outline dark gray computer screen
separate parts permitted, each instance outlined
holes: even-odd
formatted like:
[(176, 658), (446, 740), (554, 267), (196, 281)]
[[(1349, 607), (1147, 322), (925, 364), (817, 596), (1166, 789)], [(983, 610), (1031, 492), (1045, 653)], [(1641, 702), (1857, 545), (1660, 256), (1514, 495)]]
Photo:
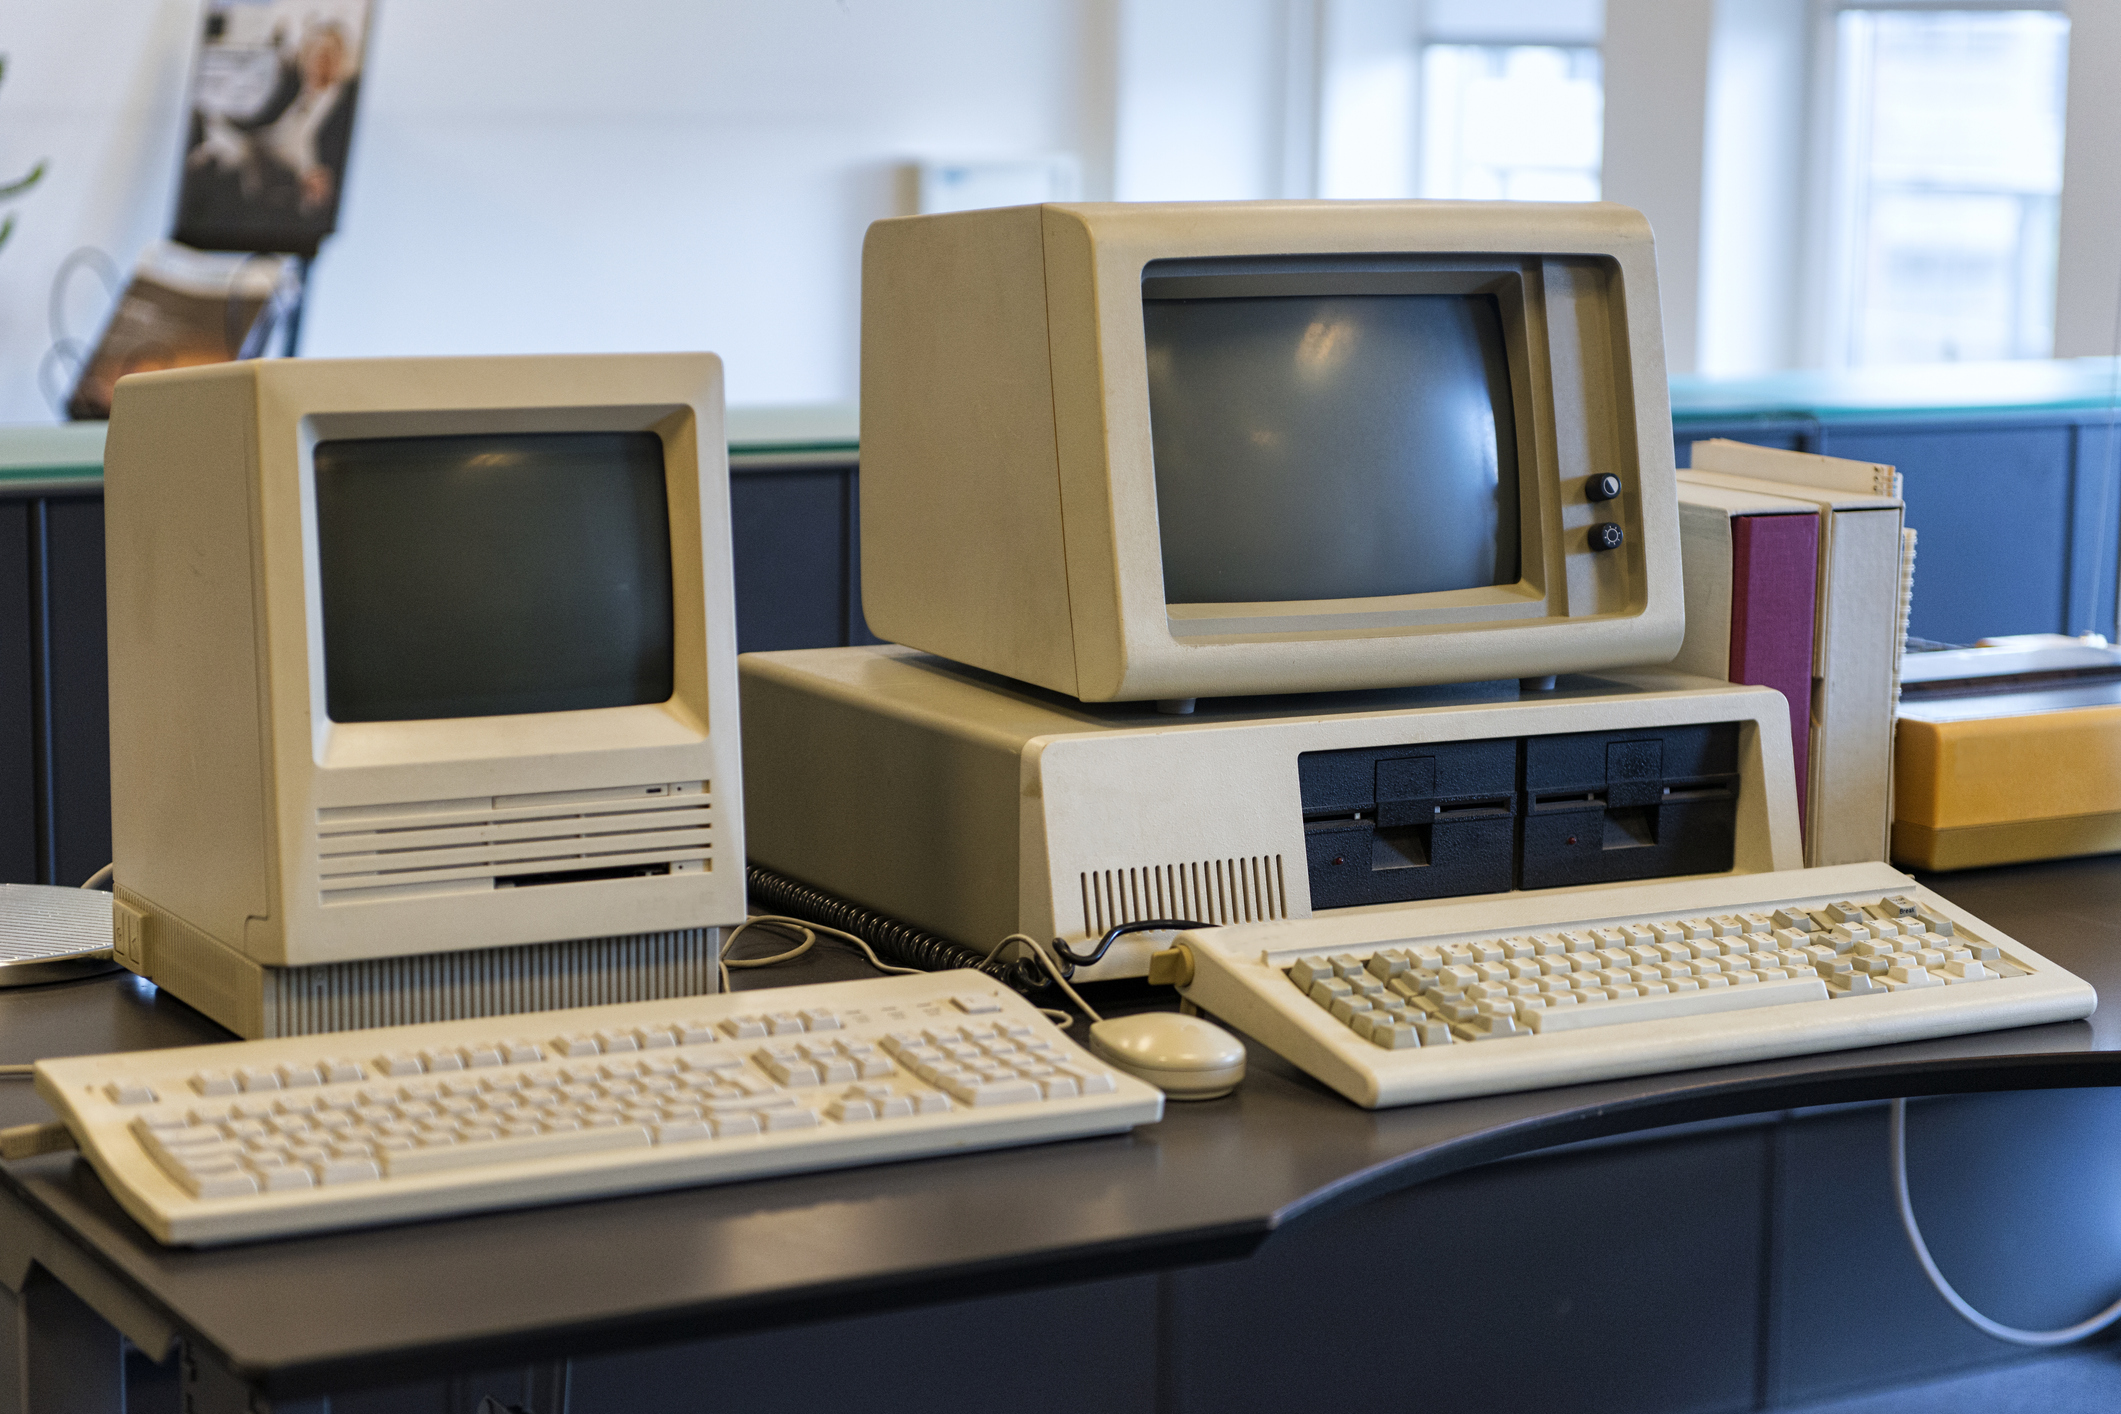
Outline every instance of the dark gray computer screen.
[(672, 693), (672, 574), (662, 441), (653, 433), (584, 432), (340, 440), (317, 443), (313, 453), (328, 716), (339, 722), (419, 720), (599, 708), (666, 701)]
[(1367, 598), (1509, 584), (1520, 578), (1518, 477), (1513, 406), (1499, 306), (1492, 295), (1333, 295), (1144, 300), (1155, 476), (1167, 603), (1218, 603)]

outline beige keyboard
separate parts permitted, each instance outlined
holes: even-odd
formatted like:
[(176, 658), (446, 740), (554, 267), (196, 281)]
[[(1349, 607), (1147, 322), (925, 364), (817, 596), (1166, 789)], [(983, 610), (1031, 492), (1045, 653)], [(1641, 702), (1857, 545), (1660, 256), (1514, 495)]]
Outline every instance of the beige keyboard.
[(1247, 1032), (1360, 1105), (1394, 1105), (2081, 1018), (2097, 1005), (2090, 985), (1889, 867), (1873, 864), (1542, 893), (1205, 930), (1180, 935), (1197, 960), (1186, 994), (1208, 1012)]
[(162, 1243), (201, 1245), (1124, 1131), (1162, 1117), (1162, 1093), (1091, 1058), (1030, 1003), (976, 971), (956, 971), (476, 1020), (39, 1062), (35, 1081), (120, 1202)]

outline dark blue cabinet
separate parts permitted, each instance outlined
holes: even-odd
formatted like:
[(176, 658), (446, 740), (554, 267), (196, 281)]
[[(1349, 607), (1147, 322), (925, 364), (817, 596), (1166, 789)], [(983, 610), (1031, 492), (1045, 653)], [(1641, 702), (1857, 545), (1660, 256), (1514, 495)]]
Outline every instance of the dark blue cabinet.
[[(14, 480), (0, 473), (0, 882), (78, 884), (110, 860), (110, 797), (103, 515), (100, 481), (92, 474), (65, 484), (48, 477)], [(856, 466), (851, 447), (799, 459), (732, 457), (731, 494), (738, 643), (741, 651), (872, 643), (860, 610)]]
[(1793, 374), (1744, 381), (1674, 380), (1674, 434), (1679, 465), (1691, 463), (1690, 443), (1714, 437), (1895, 465), (1903, 474), (1908, 523), (1919, 534), (1909, 632), (1919, 637), (1960, 644), (2003, 634), (2050, 632), (2115, 634), (2117, 563), (2121, 563), (2121, 456), (2113, 360), (2072, 360), (2047, 363)]

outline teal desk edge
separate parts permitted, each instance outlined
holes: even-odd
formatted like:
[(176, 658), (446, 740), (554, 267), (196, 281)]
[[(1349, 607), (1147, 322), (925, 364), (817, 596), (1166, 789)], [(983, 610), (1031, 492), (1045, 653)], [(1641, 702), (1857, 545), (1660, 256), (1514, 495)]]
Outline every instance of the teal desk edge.
[(2032, 360), (1832, 370), (1795, 370), (1734, 379), (1685, 374), (1671, 379), (1671, 409), (1675, 424), (1752, 419), (1800, 419), (1816, 421), (1899, 421), (1991, 415), (2116, 413), (2121, 410), (2121, 360), (2103, 357), (2059, 360)]
[[(853, 461), (857, 452), (858, 414), (854, 405), (791, 405), (731, 408), (727, 414), (726, 431), (732, 467), (742, 470)], [(100, 491), (108, 424), (84, 422), (52, 425), (0, 425), (0, 496), (94, 494)]]
[[(1670, 383), (1672, 418), (1679, 429), (1706, 423), (1795, 420), (1816, 422), (1915, 421), (1991, 416), (2104, 415), (2121, 419), (2121, 359), (2101, 357), (1833, 370), (1796, 370), (1746, 377), (1677, 376)], [(726, 416), (731, 468), (742, 471), (854, 461), (858, 452), (859, 414), (853, 404), (733, 406)], [(0, 425), (0, 495), (91, 494), (100, 488), (106, 424)]]

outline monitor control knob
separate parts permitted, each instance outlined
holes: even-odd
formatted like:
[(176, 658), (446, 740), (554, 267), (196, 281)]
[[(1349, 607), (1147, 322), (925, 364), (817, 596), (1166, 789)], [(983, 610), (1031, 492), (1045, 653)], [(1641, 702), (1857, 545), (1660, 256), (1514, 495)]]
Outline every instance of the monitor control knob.
[(1603, 522), (1591, 526), (1589, 533), (1589, 542), (1592, 550), (1605, 551), (1616, 549), (1622, 545), (1624, 538), (1622, 528), (1617, 524), (1610, 522)]
[(1585, 489), (1586, 499), (1592, 502), (1602, 502), (1610, 500), (1618, 496), (1622, 489), (1622, 482), (1617, 475), (1607, 473), (1593, 476), (1588, 478)]

